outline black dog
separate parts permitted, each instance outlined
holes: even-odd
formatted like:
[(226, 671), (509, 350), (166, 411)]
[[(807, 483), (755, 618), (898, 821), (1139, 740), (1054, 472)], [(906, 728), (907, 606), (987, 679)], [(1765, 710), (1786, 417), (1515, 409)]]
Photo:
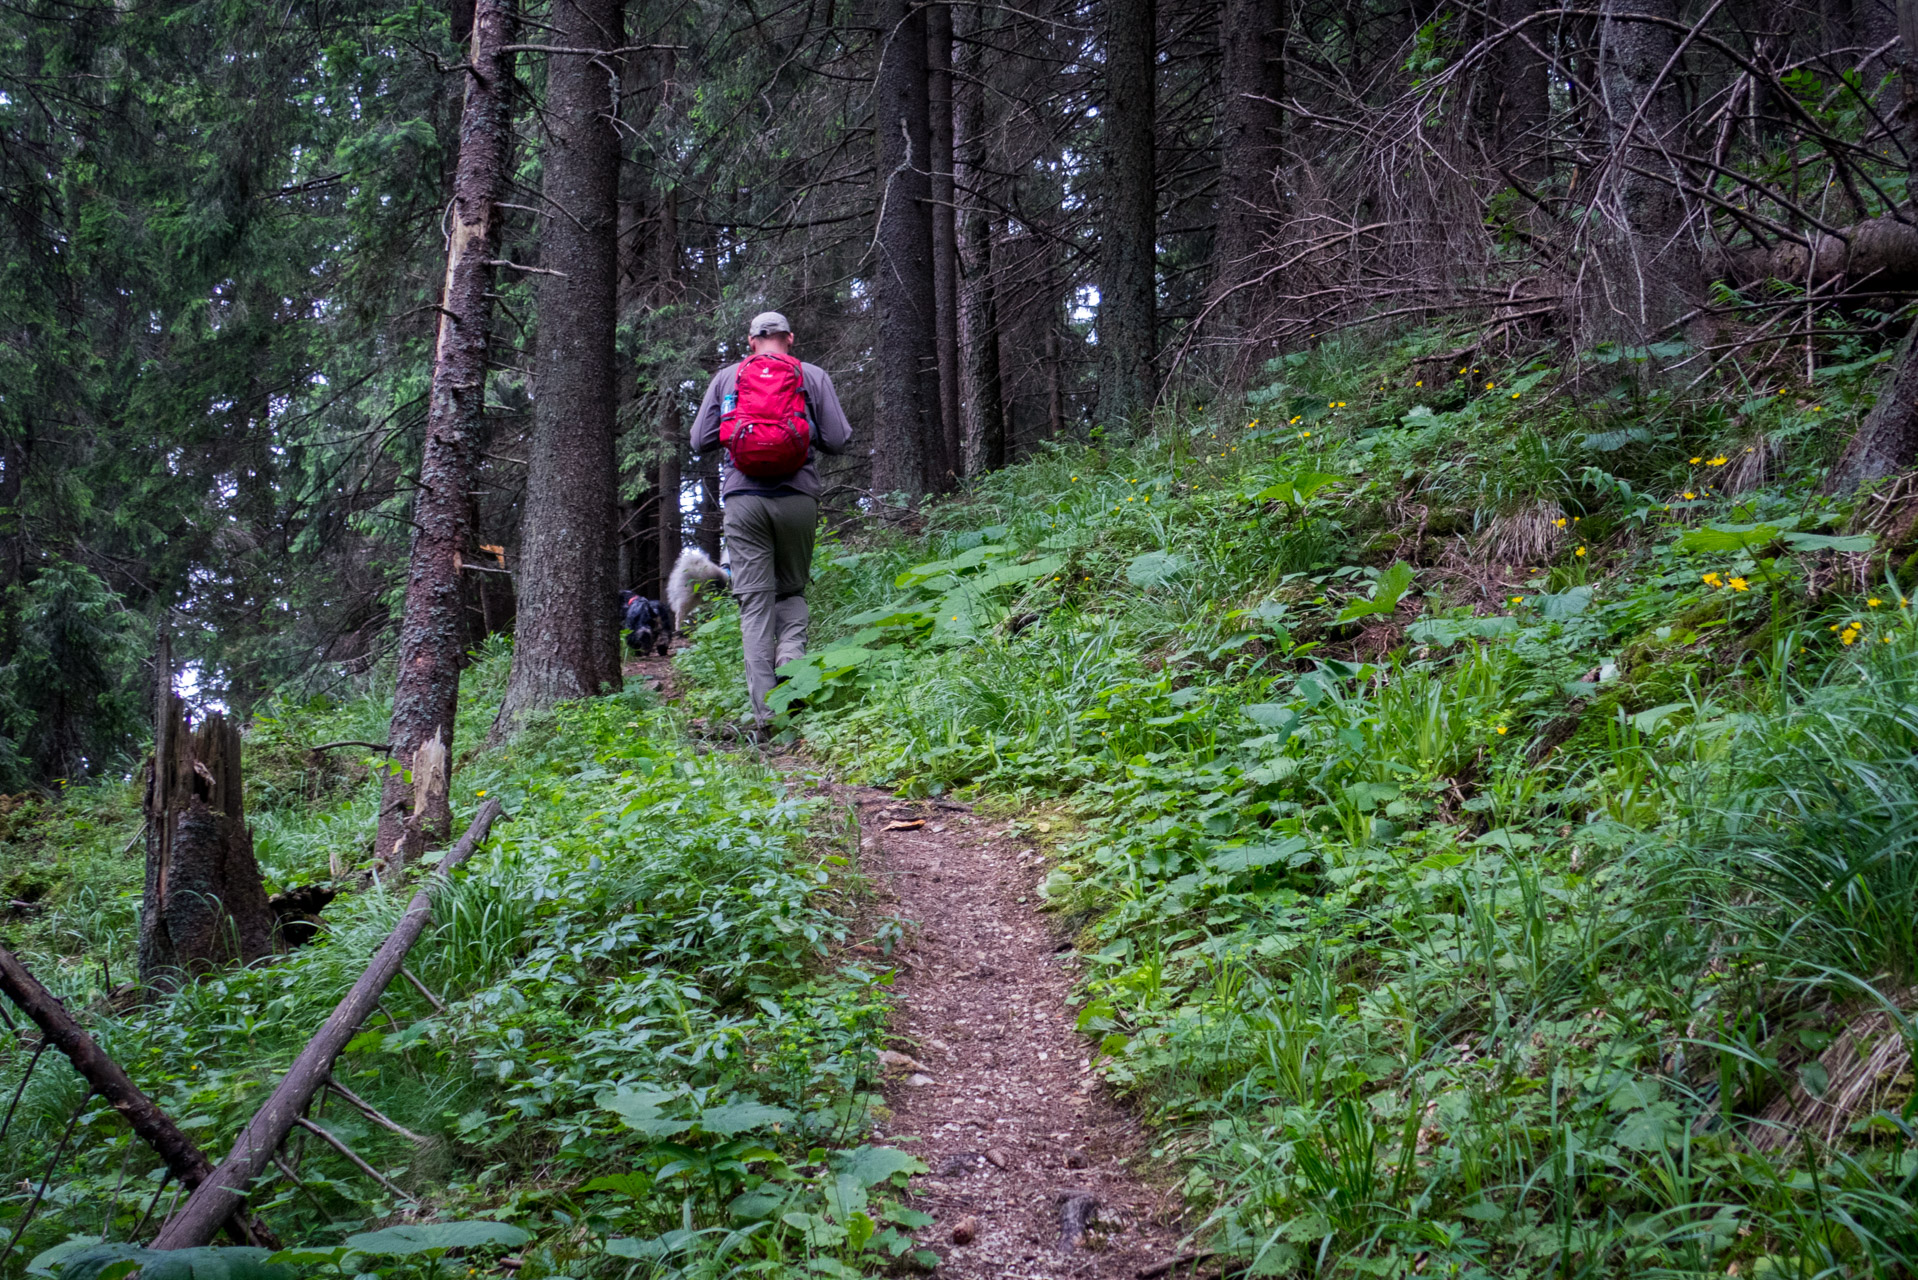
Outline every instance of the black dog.
[(656, 650), (659, 656), (667, 655), (672, 633), (671, 620), (656, 600), (629, 591), (621, 594), (622, 623), (630, 649), (636, 653), (645, 653)]

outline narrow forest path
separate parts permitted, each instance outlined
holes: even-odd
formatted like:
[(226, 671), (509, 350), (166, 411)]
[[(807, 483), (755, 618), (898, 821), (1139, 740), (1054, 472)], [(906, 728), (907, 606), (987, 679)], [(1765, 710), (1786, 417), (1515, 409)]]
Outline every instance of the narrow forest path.
[[(1127, 1280), (1168, 1274), (1176, 1252), (1176, 1196), (1151, 1187), (1128, 1167), (1141, 1154), (1141, 1127), (1097, 1080), (1069, 998), (1074, 958), (1036, 910), (1044, 860), (1027, 842), (966, 806), (943, 800), (903, 801), (880, 789), (832, 787), (829, 793), (859, 812), (863, 867), (873, 880), (873, 915), (898, 918), (906, 927), (893, 988), (896, 1005), (883, 1089), (890, 1114), (873, 1138), (920, 1156), (931, 1171), (913, 1179), (914, 1205), (937, 1219), (917, 1239), (945, 1259), (938, 1274), (951, 1280)], [(676, 694), (670, 660), (649, 658), (626, 663), (627, 680), (646, 680), (668, 699)], [(775, 766), (801, 763), (774, 756)]]
[(1162, 1268), (1175, 1254), (1176, 1231), (1166, 1222), (1173, 1200), (1147, 1186), (1127, 1165), (1140, 1153), (1140, 1127), (1096, 1080), (1069, 999), (1071, 957), (1035, 911), (1042, 858), (999, 824), (948, 801), (899, 801), (886, 792), (868, 789), (848, 794), (860, 813), (864, 864), (874, 881), (879, 907), (910, 923), (895, 985), (894, 1047), (885, 1092), (892, 1113), (876, 1139), (914, 1151), (932, 1171), (915, 1179), (915, 1206), (938, 1218), (919, 1238), (946, 1259), (939, 1275), (962, 1280), (1074, 1277), (1134, 1277)]

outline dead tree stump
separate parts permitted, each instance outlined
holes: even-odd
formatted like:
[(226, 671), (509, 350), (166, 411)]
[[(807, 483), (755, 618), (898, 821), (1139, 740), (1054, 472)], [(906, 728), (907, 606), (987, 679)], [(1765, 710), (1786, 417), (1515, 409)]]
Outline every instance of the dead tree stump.
[(142, 982), (151, 990), (175, 989), (184, 980), (235, 961), (249, 964), (274, 950), (273, 918), (243, 812), (240, 733), (221, 714), (210, 714), (196, 729), (188, 730), (181, 700), (171, 692), (170, 665), (163, 645), (155, 751), (146, 771), (146, 874), (139, 940), (139, 966)]

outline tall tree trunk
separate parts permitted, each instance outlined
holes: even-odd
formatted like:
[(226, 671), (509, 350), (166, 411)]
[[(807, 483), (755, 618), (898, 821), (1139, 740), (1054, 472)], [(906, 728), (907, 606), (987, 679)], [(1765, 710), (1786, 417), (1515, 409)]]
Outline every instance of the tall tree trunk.
[[(1826, 491), (1841, 494), (1908, 469), (1918, 462), (1918, 325), (1914, 325), (1903, 340), (1889, 381), (1866, 418), (1848, 442), (1846, 448), (1827, 479)], [(1918, 102), (1918, 0), (1897, 0), (1897, 18), (1902, 57), (1899, 63), (1904, 111), (1910, 111)], [(1918, 182), (1918, 148), (1907, 153), (1908, 183)]]
[(879, 495), (900, 492), (914, 499), (929, 488), (929, 466), (941, 460), (935, 329), (936, 297), (933, 268), (926, 13), (917, 0), (880, 0), (878, 11), (881, 47), (874, 92), (874, 119), (880, 183), (874, 290), (878, 328), (874, 347), (877, 365), (872, 488)]
[[(1538, 48), (1549, 38), (1549, 26), (1542, 22), (1525, 26), (1499, 46), (1494, 62), (1495, 140), (1501, 156), (1515, 176), (1529, 182), (1542, 182), (1549, 176), (1550, 165), (1544, 129), (1549, 115), (1548, 67)], [(1538, 0), (1497, 0), (1496, 16), (1500, 27), (1516, 27), (1539, 8)]]
[[(983, 55), (980, 44), (970, 40), (964, 47), (961, 79), (955, 91), (955, 177), (963, 203), (957, 258), (959, 274), (961, 348), (963, 352), (962, 401), (965, 475), (973, 478), (1006, 465), (1006, 435), (992, 251), (996, 222), (987, 195), (991, 179), (987, 171), (986, 122)], [(964, 6), (965, 36), (976, 36), (983, 25), (981, 4)]]
[[(408, 578), (401, 619), (399, 664), (389, 736), (394, 765), (410, 767), (423, 745), (436, 740), (452, 746), (461, 665), (459, 555), (470, 536), (470, 501), (491, 326), (493, 277), (502, 229), (497, 207), (505, 188), (512, 137), (510, 106), (512, 59), (501, 47), (510, 42), (514, 21), (514, 0), (477, 0), (448, 244), (447, 263), (427, 419)], [(398, 766), (387, 773), (382, 795), (375, 857), (388, 860), (401, 846), (413, 789)], [(443, 802), (424, 815), (427, 835), (443, 840), (451, 821)]]
[(686, 445), (676, 389), (668, 387), (659, 418), (660, 445), (659, 482), (659, 506), (657, 516), (658, 575), (662, 592), (682, 549), (684, 523), (681, 451)]
[(1098, 417), (1103, 424), (1115, 427), (1147, 411), (1155, 394), (1153, 363), (1156, 350), (1156, 162), (1155, 149), (1156, 51), (1156, 0), (1107, 0), (1106, 13), (1101, 200), (1103, 204), (1098, 265), (1100, 298), (1096, 327), (1100, 357)]
[(274, 950), (273, 918), (244, 816), (240, 731), (217, 713), (207, 716), (198, 729), (188, 732), (181, 700), (173, 693), (171, 655), (163, 634), (158, 660), (154, 753), (146, 774), (146, 874), (137, 955), (142, 983), (151, 991), (175, 989), (181, 981), (231, 962), (252, 963)]
[(948, 3), (934, 3), (927, 9), (929, 86), (932, 242), (935, 302), (935, 338), (939, 384), (940, 470), (931, 478), (935, 489), (948, 491), (964, 471), (963, 433), (960, 418), (960, 392), (958, 330), (958, 271), (955, 200), (955, 112), (953, 71), (954, 25), (952, 10)]
[(1242, 329), (1255, 300), (1250, 289), (1232, 289), (1253, 275), (1254, 262), (1280, 201), (1275, 177), (1282, 158), (1283, 111), (1278, 105), (1285, 93), (1284, 58), (1291, 0), (1223, 0), (1221, 17), (1222, 73), (1221, 178), (1213, 273), (1214, 296), (1223, 296), (1217, 313), (1221, 328), (1230, 335)]
[(1608, 315), (1598, 318), (1599, 328), (1640, 343), (1664, 331), (1687, 311), (1700, 292), (1699, 253), (1685, 230), (1686, 209), (1677, 185), (1675, 154), (1687, 151), (1683, 135), (1684, 106), (1673, 60), (1679, 36), (1670, 26), (1630, 18), (1639, 14), (1676, 22), (1678, 0), (1606, 0), (1600, 33), (1599, 86), (1607, 122), (1610, 170), (1603, 212), (1607, 225), (1603, 277)]
[[(615, 517), (614, 437), (619, 145), (615, 80), (602, 57), (549, 54), (545, 118), (551, 123), (542, 158), (541, 266), (560, 274), (540, 276), (538, 361), (532, 442), (521, 538), (522, 569), (512, 669), (494, 731), (498, 736), (527, 712), (620, 686), (611, 536)], [(554, 0), (552, 41), (560, 47), (612, 49), (623, 45), (621, 0)]]
[(701, 550), (711, 559), (716, 561), (720, 558), (723, 529), (723, 512), (719, 491), (720, 480), (719, 459), (717, 454), (708, 454), (699, 463), (700, 495), (696, 541)]

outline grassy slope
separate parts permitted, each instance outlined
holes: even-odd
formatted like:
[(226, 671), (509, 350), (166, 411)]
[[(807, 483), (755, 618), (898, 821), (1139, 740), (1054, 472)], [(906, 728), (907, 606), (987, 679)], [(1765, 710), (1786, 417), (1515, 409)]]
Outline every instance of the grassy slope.
[[(1918, 642), (1899, 584), (1838, 542), (1851, 516), (1815, 495), (1818, 455), (1862, 412), (1869, 362), (1803, 387), (1717, 385), (1692, 397), (1557, 387), (1551, 367), (1434, 364), (1442, 336), (1421, 333), (1387, 347), (1330, 346), (1280, 363), (1246, 409), (1189, 413), (1148, 441), (1066, 448), (988, 479), (965, 501), (935, 509), (925, 535), (821, 552), (814, 653), (788, 687), (810, 703), (792, 726), (823, 756), (919, 792), (958, 788), (1028, 804), (1055, 857), (1049, 891), (1090, 957), (1082, 1026), (1158, 1128), (1157, 1154), (1183, 1179), (1202, 1241), (1269, 1274), (1579, 1275), (1666, 1274), (1912, 1275), (1918, 1247), (1913, 1077), (1885, 996), (1909, 1009), (1917, 950)], [(722, 611), (684, 661), (704, 713), (738, 714), (737, 632)], [(1795, 1102), (1816, 1136), (1779, 1147)]]
[[(880, 1190), (911, 1161), (859, 1149), (886, 997), (877, 975), (827, 960), (860, 890), (846, 818), (752, 763), (694, 750), (671, 715), (638, 693), (570, 707), (457, 773), (456, 810), (471, 811), (478, 792), (501, 795), (511, 816), (446, 897), (409, 967), (451, 1006), (444, 1016), (400, 984), (339, 1064), (348, 1087), (431, 1142), (418, 1150), (335, 1101), (322, 1122), (444, 1217), (507, 1220), (535, 1233), (518, 1275), (651, 1273), (721, 1275), (755, 1259), (776, 1275), (792, 1269), (863, 1275), (906, 1245), (884, 1220)], [(404, 901), (377, 893), (342, 897), (326, 911), (329, 933), (275, 965), (221, 975), (147, 1008), (93, 1012), (93, 1030), (162, 1106), (218, 1156), (396, 919)], [(75, 1007), (96, 1002), (105, 958), (116, 981), (128, 976), (140, 860), (124, 846), (137, 816), (127, 787), (103, 787), (9, 814), (8, 874), (39, 887), (43, 905), (7, 926), (7, 941)], [(0, 1231), (10, 1235), (39, 1177), (52, 1169), (48, 1203), (0, 1274), (17, 1275), (27, 1259), (73, 1234), (126, 1240), (157, 1191), (155, 1162), (102, 1103), (88, 1104), (65, 1154), (51, 1160), (83, 1090), (57, 1054), (33, 1073), (1, 1152)], [(343, 706), (287, 708), (256, 726), (248, 748), (259, 856), (275, 886), (325, 876), (334, 857), (350, 868), (366, 860), (376, 788), (364, 763), (345, 758), (323, 777), (307, 771), (302, 743), (377, 735), (384, 705), (374, 698)], [(303, 1190), (276, 1178), (255, 1201), (284, 1238), (324, 1247), (402, 1206), (321, 1146), (299, 1142)], [(468, 675), (460, 741), (476, 741), (496, 703), (506, 654), (493, 652)], [(0, 1046), (0, 1093), (12, 1098), (32, 1054)], [(361, 1258), (346, 1268), (409, 1276), (408, 1264)]]

